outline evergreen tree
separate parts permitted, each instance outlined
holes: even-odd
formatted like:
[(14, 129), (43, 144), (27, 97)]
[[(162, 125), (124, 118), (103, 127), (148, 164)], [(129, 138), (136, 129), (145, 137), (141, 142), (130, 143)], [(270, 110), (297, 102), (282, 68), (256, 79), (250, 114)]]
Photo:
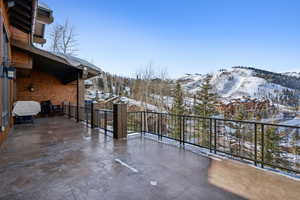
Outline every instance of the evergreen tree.
[(295, 130), (292, 134), (291, 143), (292, 147), (291, 151), (292, 149), (292, 153), (295, 158), (294, 163), (291, 165), (296, 165), (296, 167), (299, 162), (300, 148), (298, 144), (300, 140), (300, 138), (299, 129)]
[(171, 120), (175, 121), (174, 128), (174, 136), (176, 139), (180, 139), (181, 131), (182, 119), (181, 115), (184, 115), (185, 113), (185, 108), (183, 92), (181, 86), (179, 82), (177, 82), (176, 85), (174, 92), (174, 99), (171, 111), (172, 114), (175, 114), (171, 117), (174, 118)]
[(277, 162), (281, 160), (280, 157), (280, 142), (281, 138), (275, 127), (268, 127), (265, 132), (265, 143), (264, 156), (265, 162), (269, 163), (273, 163), (277, 161)]
[(197, 91), (195, 98), (196, 101), (195, 102), (194, 108), (195, 112), (196, 115), (200, 115), (202, 117), (211, 117), (216, 114), (217, 114), (216, 104), (217, 102), (217, 95), (212, 90), (212, 86), (210, 83), (210, 81), (212, 77), (213, 76), (209, 75), (205, 78), (204, 77), (203, 83), (199, 91)]
[[(217, 95), (212, 90), (212, 86), (210, 83), (210, 81), (212, 77), (213, 76), (209, 75), (208, 76), (204, 78), (202, 85), (199, 91), (196, 92), (195, 99), (194, 110), (196, 115), (198, 115), (202, 117), (211, 117), (218, 113), (216, 108), (217, 100)], [(201, 127), (201, 132), (199, 129), (198, 132), (198, 140), (200, 145), (208, 147), (209, 145), (209, 121), (205, 119), (202, 120), (197, 123), (201, 123), (196, 127)], [(199, 137), (201, 138), (199, 142)]]
[[(231, 153), (234, 153), (238, 155), (243, 156), (242, 153), (246, 153), (242, 151), (242, 150), (246, 149), (245, 142), (252, 142), (252, 135), (249, 131), (250, 127), (248, 126), (251, 124), (244, 123), (232, 122), (228, 122), (228, 126), (234, 130), (234, 139), (230, 141), (230, 149)], [(247, 111), (247, 107), (243, 104), (242, 104), (235, 106), (235, 111), (233, 117), (234, 120), (241, 121), (249, 120), (253, 118), (254, 113)], [(234, 148), (231, 148), (233, 144)]]
[(171, 109), (172, 114), (181, 115), (185, 114), (185, 107), (183, 93), (181, 86), (179, 82), (177, 82), (176, 85), (174, 93), (174, 101), (172, 107), (172, 111)]

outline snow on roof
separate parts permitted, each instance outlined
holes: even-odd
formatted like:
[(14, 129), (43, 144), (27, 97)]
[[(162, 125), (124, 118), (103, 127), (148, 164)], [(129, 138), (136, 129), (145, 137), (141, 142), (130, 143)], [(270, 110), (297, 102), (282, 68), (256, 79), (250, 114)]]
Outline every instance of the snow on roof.
[(44, 9), (45, 10), (52, 11), (50, 7), (46, 4), (44, 2), (38, 1), (38, 7)]
[(67, 61), (70, 65), (78, 67), (81, 66), (87, 67), (97, 71), (102, 72), (102, 70), (100, 68), (93, 64), (87, 61), (77, 57), (66, 54), (60, 53), (52, 53), (55, 54), (57, 56), (62, 58)]
[(156, 112), (161, 112), (165, 113), (166, 111), (163, 110), (158, 108), (157, 106), (151, 104), (145, 103), (141, 101), (139, 101), (126, 97), (121, 97), (120, 100), (128, 104), (129, 105), (134, 105), (140, 107), (144, 107), (148, 110)]
[(84, 81), (85, 86), (86, 85), (93, 85), (93, 84), (92, 80), (88, 80), (90, 79)]

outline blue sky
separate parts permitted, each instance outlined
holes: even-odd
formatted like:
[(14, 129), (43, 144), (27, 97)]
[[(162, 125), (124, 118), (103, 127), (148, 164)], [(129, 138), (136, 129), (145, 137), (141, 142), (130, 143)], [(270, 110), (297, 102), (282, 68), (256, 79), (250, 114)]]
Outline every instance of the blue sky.
[(178, 77), (186, 73), (202, 73), (211, 72), (221, 68), (227, 68), (238, 65), (256, 67), (279, 72), (288, 71), (300, 71), (300, 0), (271, 0), (254, 0), (249, 1), (239, 0), (99, 0), (80, 1), (68, 0), (61, 1), (55, 0), (42, 0), (53, 9), (56, 23), (61, 23), (67, 18), (75, 26), (79, 45), (78, 56), (94, 63), (109, 72), (121, 75), (132, 76), (140, 68), (152, 62), (156, 70), (166, 69), (171, 77)]

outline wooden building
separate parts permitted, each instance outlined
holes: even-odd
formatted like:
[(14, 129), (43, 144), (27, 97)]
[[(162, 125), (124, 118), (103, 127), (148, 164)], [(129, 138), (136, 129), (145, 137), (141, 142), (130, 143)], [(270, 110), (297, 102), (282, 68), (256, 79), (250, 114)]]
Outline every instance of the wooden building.
[(0, 8), (1, 12), (0, 17), (1, 34), (0, 39), (0, 58), (1, 64), (0, 77), (0, 122), (1, 126), (0, 135), (0, 144), (4, 141), (13, 125), (12, 111), (14, 102), (19, 101), (28, 101), (33, 100), (39, 102), (49, 100), (54, 104), (62, 104), (62, 102), (70, 102), (74, 105), (84, 105), (84, 80), (99, 74), (101, 70), (95, 66), (83, 60), (74, 57), (61, 54), (55, 54), (35, 47), (33, 43), (45, 44), (46, 40), (44, 36), (46, 25), (52, 23), (54, 19), (51, 9), (36, 0), (0, 0)]

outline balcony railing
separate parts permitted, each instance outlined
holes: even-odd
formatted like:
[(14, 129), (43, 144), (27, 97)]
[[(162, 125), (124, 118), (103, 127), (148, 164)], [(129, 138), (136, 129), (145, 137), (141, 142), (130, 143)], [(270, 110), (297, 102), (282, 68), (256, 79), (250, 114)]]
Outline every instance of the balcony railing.
[[(214, 118), (208, 118), (196, 116), (178, 115), (165, 113), (149, 112), (127, 112), (127, 133), (137, 132), (143, 135), (149, 134), (154, 135), (160, 140), (167, 138), (177, 142), (183, 147), (189, 145), (204, 148), (210, 153), (227, 155), (234, 158), (246, 160), (251, 162), (255, 165), (263, 168), (266, 166), (300, 174), (300, 127), (296, 126), (273, 124), (249, 121), (244, 121)], [(99, 110), (91, 108), (85, 108), (67, 105), (64, 108), (64, 113), (68, 116), (77, 119), (78, 115), (79, 121), (84, 121), (92, 127), (97, 127), (107, 131), (113, 131), (113, 111), (109, 110)], [(80, 114), (77, 115), (77, 109)]]
[(64, 105), (63, 107), (63, 111), (66, 116), (70, 118), (73, 118), (79, 122), (85, 122), (86, 126), (90, 126), (93, 128), (98, 128), (104, 130), (104, 133), (111, 132), (113, 131), (113, 111), (111, 110), (97, 109), (92, 109), (92, 107), (78, 107), (70, 104), (68, 105)]

